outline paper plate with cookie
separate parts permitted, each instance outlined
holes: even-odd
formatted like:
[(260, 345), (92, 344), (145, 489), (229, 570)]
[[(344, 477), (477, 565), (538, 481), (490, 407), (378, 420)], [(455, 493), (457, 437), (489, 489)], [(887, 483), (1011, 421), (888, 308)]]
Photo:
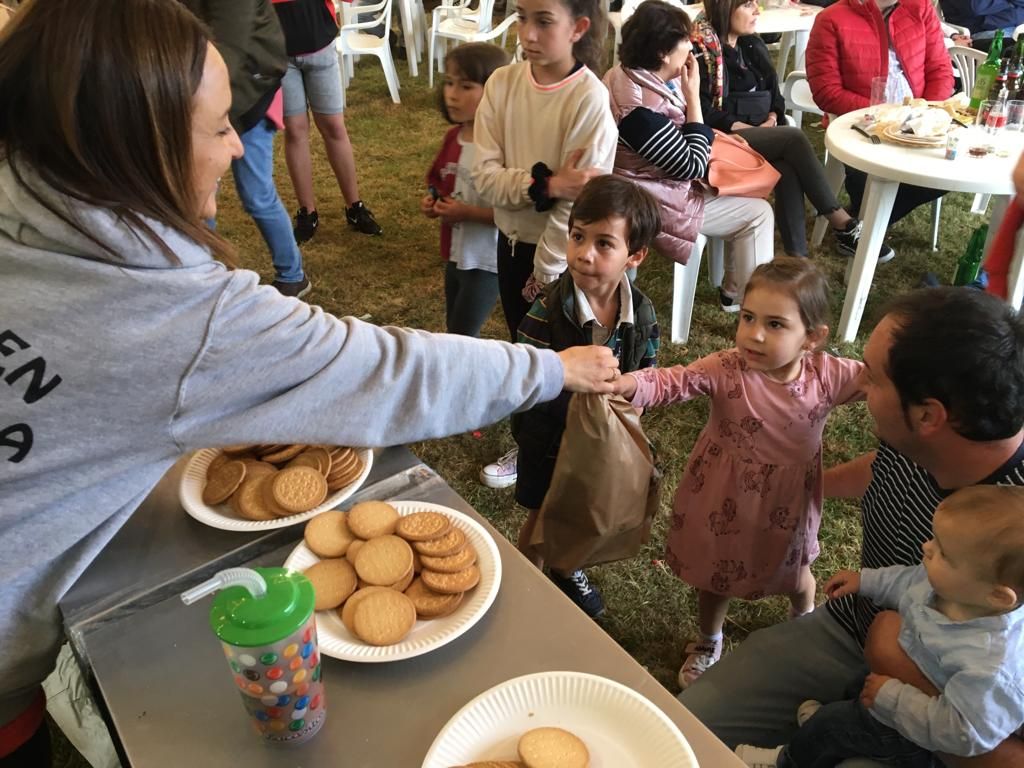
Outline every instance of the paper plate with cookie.
[(447, 644), (468, 631), (491, 607), (501, 582), (501, 562), (496, 543), (484, 527), (466, 515), (445, 506), (417, 501), (364, 501), (345, 511), (333, 510), (313, 517), (306, 525), (303, 541), (289, 556), (283, 565), (304, 572), (314, 585), (320, 653), (352, 662), (389, 662), (419, 656)]
[(434, 740), (421, 768), (476, 768), (480, 766), (548, 766), (560, 768), (650, 768), (655, 765), (676, 768), (698, 768), (697, 761), (683, 734), (664, 712), (631, 688), (603, 677), (579, 672), (559, 671), (533, 674), (508, 680), (478, 695), (453, 716)]
[(188, 462), (183, 473), (179, 495), (182, 505), (190, 516), (212, 527), (226, 530), (255, 531), (286, 527), (304, 522), (323, 511), (332, 509), (353, 494), (365, 481), (372, 467), (374, 453), (369, 449), (335, 446), (291, 444), (268, 444), (199, 450)]

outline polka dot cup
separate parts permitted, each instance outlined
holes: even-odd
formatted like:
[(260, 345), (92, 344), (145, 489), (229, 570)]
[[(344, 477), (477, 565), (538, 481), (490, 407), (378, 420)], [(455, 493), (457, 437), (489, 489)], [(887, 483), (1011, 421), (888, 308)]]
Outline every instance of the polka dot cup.
[(316, 629), (312, 585), (301, 573), (281, 568), (255, 569), (267, 582), (267, 595), (257, 598), (240, 586), (224, 589), (217, 596), (210, 616), (211, 626), (218, 637), (235, 685), (239, 692), (254, 729), (265, 741), (276, 743), (300, 743), (316, 735), (327, 715)]

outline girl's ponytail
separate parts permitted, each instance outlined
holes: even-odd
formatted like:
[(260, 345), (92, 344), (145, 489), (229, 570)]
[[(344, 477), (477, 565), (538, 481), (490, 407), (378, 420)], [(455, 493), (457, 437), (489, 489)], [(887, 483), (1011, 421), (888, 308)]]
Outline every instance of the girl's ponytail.
[(604, 45), (606, 37), (608, 22), (603, 10), (600, 0), (562, 0), (574, 19), (585, 17), (590, 19), (590, 26), (586, 32), (573, 46), (573, 54), (575, 58), (586, 66), (599, 77), (603, 74), (603, 62), (605, 55)]

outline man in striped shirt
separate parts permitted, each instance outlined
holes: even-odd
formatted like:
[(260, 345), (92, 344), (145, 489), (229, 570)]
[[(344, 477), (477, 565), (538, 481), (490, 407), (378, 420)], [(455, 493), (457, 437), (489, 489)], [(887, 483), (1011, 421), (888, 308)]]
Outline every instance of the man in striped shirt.
[[(825, 472), (825, 493), (832, 497), (861, 498), (863, 530), (862, 568), (918, 564), (923, 543), (931, 537), (931, 520), (937, 504), (956, 489), (977, 484), (1024, 485), (1024, 322), (1013, 310), (994, 297), (973, 289), (943, 288), (915, 292), (894, 301), (864, 348), (864, 391), (880, 444), (878, 450)], [(870, 669), (912, 683), (925, 680), (895, 644), (898, 627), (887, 621), (871, 625), (878, 607), (857, 595), (837, 600), (803, 618), (758, 631), (681, 695), (679, 699), (726, 743), (771, 746), (787, 742), (797, 727), (796, 708), (806, 699), (828, 702), (850, 697), (847, 689)], [(1012, 737), (991, 753), (973, 758), (940, 757), (946, 765), (991, 768), (1024, 765), (1024, 741)]]

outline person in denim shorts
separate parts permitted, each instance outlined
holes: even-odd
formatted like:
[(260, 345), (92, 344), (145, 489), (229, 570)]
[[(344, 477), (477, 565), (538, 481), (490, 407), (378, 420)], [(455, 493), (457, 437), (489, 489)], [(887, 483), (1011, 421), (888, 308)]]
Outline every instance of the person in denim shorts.
[(285, 37), (289, 65), (283, 80), (286, 161), (299, 206), (295, 219), (294, 239), (301, 244), (312, 238), (319, 224), (313, 186), (311, 156), (309, 146), (309, 110), (324, 142), (328, 159), (346, 203), (346, 217), (349, 224), (364, 234), (379, 235), (383, 233), (369, 208), (364, 205), (359, 196), (354, 156), (344, 119), (344, 94), (338, 57), (334, 44), (339, 25), (331, 0), (273, 0)]

